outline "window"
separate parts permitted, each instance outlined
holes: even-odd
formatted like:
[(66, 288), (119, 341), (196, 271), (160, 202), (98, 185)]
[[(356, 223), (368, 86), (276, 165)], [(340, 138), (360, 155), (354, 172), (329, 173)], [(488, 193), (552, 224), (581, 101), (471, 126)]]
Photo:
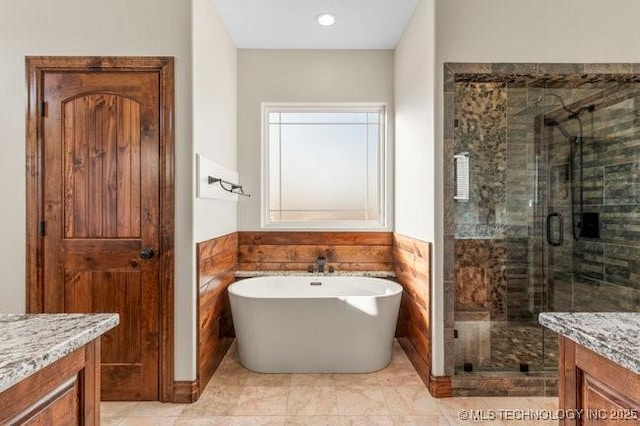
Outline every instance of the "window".
[(340, 106), (304, 106), (263, 104), (263, 185), (262, 218), (263, 227), (286, 228), (385, 228), (386, 195), (385, 158), (386, 149), (384, 105)]

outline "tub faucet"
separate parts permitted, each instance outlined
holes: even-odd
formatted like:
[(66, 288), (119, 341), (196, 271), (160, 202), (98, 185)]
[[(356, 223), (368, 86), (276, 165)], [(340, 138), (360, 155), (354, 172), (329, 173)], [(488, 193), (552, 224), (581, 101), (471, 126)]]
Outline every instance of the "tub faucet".
[(322, 256), (319, 256), (317, 259), (317, 265), (318, 269), (317, 269), (319, 274), (324, 273), (324, 268), (326, 264), (326, 258)]

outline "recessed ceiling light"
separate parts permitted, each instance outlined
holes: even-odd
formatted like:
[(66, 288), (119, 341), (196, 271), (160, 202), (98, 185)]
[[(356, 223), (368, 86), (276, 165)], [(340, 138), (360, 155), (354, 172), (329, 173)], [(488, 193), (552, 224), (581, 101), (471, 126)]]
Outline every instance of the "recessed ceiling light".
[(316, 21), (322, 26), (328, 27), (334, 25), (336, 22), (336, 18), (334, 14), (330, 13), (323, 13), (316, 16)]

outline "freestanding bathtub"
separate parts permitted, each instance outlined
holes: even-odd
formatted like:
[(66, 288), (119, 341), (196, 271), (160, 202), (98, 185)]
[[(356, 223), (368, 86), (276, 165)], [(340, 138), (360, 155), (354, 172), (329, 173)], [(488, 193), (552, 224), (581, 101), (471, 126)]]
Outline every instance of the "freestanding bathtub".
[(241, 364), (252, 371), (266, 373), (362, 373), (376, 371), (386, 366), (390, 361), (393, 341), (402, 293), (402, 287), (393, 281), (378, 278), (333, 276), (270, 276), (246, 279), (233, 283), (228, 289), (240, 360)]

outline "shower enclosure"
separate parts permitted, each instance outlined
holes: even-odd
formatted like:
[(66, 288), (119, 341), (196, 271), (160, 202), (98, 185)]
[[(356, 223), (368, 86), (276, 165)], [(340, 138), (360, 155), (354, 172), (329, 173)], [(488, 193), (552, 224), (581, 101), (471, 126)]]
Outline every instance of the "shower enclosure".
[[(452, 215), (454, 298), (454, 389), (463, 389), (456, 394), (509, 394), (508, 390), (491, 387), (486, 380), (498, 377), (555, 378), (557, 365), (557, 336), (537, 323), (537, 314), (544, 311), (640, 311), (640, 213), (638, 179), (640, 152), (640, 84), (635, 74), (549, 74), (457, 73), (452, 86), (453, 124), (451, 146), (453, 161)], [(548, 381), (522, 386), (520, 394), (553, 394), (554, 386)]]

